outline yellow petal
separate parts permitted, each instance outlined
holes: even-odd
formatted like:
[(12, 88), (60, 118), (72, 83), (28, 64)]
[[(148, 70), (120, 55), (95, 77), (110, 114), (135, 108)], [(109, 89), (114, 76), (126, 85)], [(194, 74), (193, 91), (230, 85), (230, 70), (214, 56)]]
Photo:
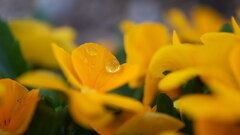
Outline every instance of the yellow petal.
[(211, 32), (213, 33), (208, 33), (204, 34), (201, 38), (201, 40), (204, 44), (205, 45), (211, 45), (220, 46), (218, 45), (223, 46), (231, 46), (236, 44), (240, 41), (240, 37), (237, 35), (232, 33), (218, 32)]
[(103, 104), (119, 108), (127, 111), (136, 112), (142, 112), (144, 109), (143, 105), (138, 101), (129, 97), (125, 97), (120, 95), (114, 94), (105, 94), (95, 93), (91, 93), (92, 98), (96, 98), (96, 100), (100, 100), (98, 101), (103, 103), (101, 104)]
[(73, 118), (77, 123), (81, 125), (89, 128), (91, 123), (102, 117), (107, 113), (105, 110), (104, 106), (94, 98), (91, 96), (86, 95), (88, 94), (84, 94), (79, 91), (73, 90), (69, 90), (71, 91), (66, 91), (66, 92), (69, 97), (69, 110)]
[(184, 134), (176, 132), (177, 131), (166, 131), (158, 134), (159, 135), (184, 135)]
[(101, 92), (106, 92), (113, 89), (118, 87), (128, 82), (128, 80), (135, 76), (137, 69), (137, 67), (129, 64), (124, 64), (120, 65), (116, 57), (107, 50), (101, 46), (97, 44), (91, 43), (87, 43), (82, 45), (73, 51), (72, 56), (73, 63), (75, 70), (78, 74), (78, 75), (81, 80), (83, 85), (90, 88)]
[(67, 41), (74, 41), (76, 37), (76, 32), (73, 28), (65, 26), (66, 27), (60, 27), (53, 30), (53, 35), (57, 37), (55, 38), (63, 39)]
[(23, 53), (25, 59), (29, 62), (36, 65), (51, 68), (57, 68), (57, 63), (54, 57), (51, 47), (51, 43), (56, 41), (48, 34), (45, 35), (40, 36), (36, 36), (32, 35), (31, 37), (27, 38), (20, 39), (16, 38), (20, 41), (20, 46)]
[(37, 106), (37, 102), (40, 98), (38, 97), (39, 93), (39, 90), (38, 89), (34, 89), (32, 90), (28, 93), (28, 97), (25, 102), (25, 105), (24, 103), (25, 108), (22, 108), (15, 117), (19, 117), (15, 119), (21, 120), (24, 115), (28, 115), (26, 116), (24, 121), (22, 121), (21, 125), (16, 132), (18, 134), (24, 133), (28, 127), (28, 125), (29, 125), (31, 121), (33, 116), (34, 116), (34, 112)]
[[(152, 59), (149, 69), (151, 74), (155, 77), (161, 77), (165, 76), (163, 74), (164, 71), (172, 71), (177, 70), (182, 68), (191, 67), (195, 66), (198, 61), (198, 56), (200, 49), (203, 46), (197, 45), (182, 45), (180, 46), (167, 46), (161, 49), (157, 52), (156, 53)], [(191, 60), (190, 58), (191, 56)]]
[(228, 101), (215, 96), (207, 95), (203, 95), (197, 94), (199, 95), (191, 95), (180, 98), (180, 109), (188, 115), (192, 117), (194, 119), (208, 119), (222, 121), (238, 121), (236, 120), (240, 118), (240, 110), (237, 106), (236, 108), (236, 103), (232, 101)]
[(198, 135), (236, 135), (240, 134), (240, 129), (237, 123), (225, 122), (223, 122), (215, 120), (201, 119), (202, 120), (197, 120), (194, 125), (195, 134)]
[(240, 61), (239, 63), (240, 57), (240, 46), (238, 45), (236, 45), (232, 50), (230, 54), (230, 55), (229, 59), (231, 68), (236, 80), (237, 80), (239, 88), (240, 86)]
[(113, 135), (119, 127), (123, 125), (124, 123), (135, 115), (137, 114), (130, 112), (124, 111), (122, 112), (120, 113), (122, 114), (115, 116), (115, 117), (111, 122), (107, 124), (102, 127), (103, 126), (96, 126), (95, 123), (91, 125), (95, 131), (99, 133), (101, 135)]
[(66, 90), (68, 87), (64, 81), (61, 76), (53, 72), (45, 70), (33, 70), (35, 71), (30, 71), (25, 73), (16, 79), (20, 82), (20, 83), (30, 87), (37, 87), (49, 89), (60, 90)]
[(208, 32), (216, 32), (220, 31), (220, 30), (226, 22), (223, 17), (222, 17), (220, 13), (219, 13), (213, 9), (209, 7), (205, 6), (198, 6), (194, 8), (191, 13), (192, 13), (192, 20), (194, 24), (194, 29), (196, 29), (200, 35), (205, 33)]
[(181, 45), (181, 42), (175, 30), (173, 32), (173, 45)]
[[(0, 85), (4, 87), (5, 90), (2, 99), (1, 97), (0, 112), (0, 123), (5, 123), (1, 128), (1, 130), (16, 134), (22, 134), (27, 128), (29, 124), (34, 113), (35, 108), (39, 99), (38, 95), (39, 91), (40, 90), (33, 90), (29, 92), (26, 88), (14, 81), (9, 79), (1, 79), (0, 81)], [(8, 121), (7, 123), (5, 122)]]
[(82, 86), (80, 78), (78, 78), (77, 74), (74, 69), (72, 62), (72, 60), (70, 54), (69, 54), (61, 48), (54, 44), (53, 47), (53, 49), (56, 59), (58, 62), (61, 68), (68, 79), (72, 84), (73, 85), (79, 87), (77, 88), (81, 88)]
[(149, 73), (148, 73), (145, 79), (144, 91), (143, 102), (144, 105), (151, 105), (151, 104), (153, 101), (155, 97), (159, 90), (158, 89), (158, 83), (160, 79), (161, 78), (157, 78), (151, 77), (153, 76)]
[(232, 74), (228, 74), (231, 72), (221, 69), (223, 68), (215, 67), (217, 68), (213, 68), (207, 67), (209, 68), (203, 68), (201, 69), (201, 73), (200, 75), (201, 79), (211, 90), (213, 92), (216, 94), (224, 95), (225, 94), (224, 89), (237, 89), (239, 88), (238, 84), (235, 79), (233, 75), (232, 77)]
[(51, 26), (46, 23), (32, 19), (13, 19), (15, 20), (10, 20), (8, 23), (13, 33), (16, 37), (20, 39), (25, 38), (29, 35), (29, 33), (33, 34), (32, 36), (42, 35), (44, 34), (48, 34), (50, 27)]
[(66, 50), (70, 51), (72, 50), (74, 46), (73, 39), (73, 32), (70, 32), (69, 28), (61, 27), (63, 28), (56, 29), (52, 28), (49, 24), (39, 21), (32, 19), (19, 19), (15, 20), (11, 20), (9, 23), (10, 26), (16, 39), (20, 41), (20, 46), (24, 56), (27, 61), (33, 64), (49, 68), (57, 68), (58, 66), (53, 54), (53, 52), (51, 46), (52, 43), (57, 43), (58, 45)]
[(136, 26), (134, 22), (129, 20), (125, 20), (121, 22), (120, 23), (119, 27), (122, 33), (125, 33)]
[(187, 68), (185, 69), (179, 70), (172, 73), (170, 73), (161, 80), (160, 81), (158, 87), (159, 85), (159, 89), (163, 91), (174, 90), (178, 88), (185, 83), (186, 83), (191, 79), (192, 79), (198, 75), (199, 73), (200, 72), (196, 69), (192, 68)]
[(124, 39), (125, 49), (127, 57), (127, 62), (130, 64), (135, 64), (139, 65), (140, 68), (136, 77), (130, 81), (130, 86), (134, 88), (134, 87), (138, 87), (143, 82), (151, 59), (156, 50), (168, 43), (169, 39), (168, 33), (166, 28), (162, 25), (157, 23), (144, 23), (134, 27), (134, 28), (129, 31), (124, 35)]
[(161, 132), (168, 131), (176, 131), (183, 127), (184, 124), (180, 121), (176, 119), (165, 114), (150, 112), (146, 112), (148, 113), (143, 113), (145, 114), (135, 116), (122, 125), (117, 132), (119, 134), (134, 134), (149, 135), (153, 135), (157, 134)]
[(199, 35), (195, 32), (187, 18), (181, 10), (174, 8), (172, 9), (171, 9), (167, 12), (166, 16), (167, 20), (172, 27), (180, 34), (181, 39), (189, 41), (198, 41), (199, 39)]
[(239, 26), (236, 21), (234, 17), (231, 17), (231, 21), (234, 33), (239, 35), (240, 34), (240, 30)]

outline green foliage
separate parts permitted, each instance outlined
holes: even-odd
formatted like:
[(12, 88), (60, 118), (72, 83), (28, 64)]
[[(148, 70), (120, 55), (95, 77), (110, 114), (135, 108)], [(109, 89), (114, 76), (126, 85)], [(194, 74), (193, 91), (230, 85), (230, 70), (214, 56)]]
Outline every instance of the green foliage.
[(233, 30), (230, 24), (228, 23), (227, 23), (224, 25), (223, 26), (220, 31), (221, 32), (226, 32), (233, 33)]
[(58, 91), (46, 90), (42, 89), (40, 93), (41, 99), (37, 106), (35, 114), (31, 122), (29, 127), (25, 133), (24, 135), (77, 135), (81, 134), (88, 135), (98, 135), (95, 131), (78, 126), (73, 120), (70, 115), (68, 111), (68, 99), (64, 93)]
[(185, 123), (184, 124), (185, 126), (179, 131), (187, 135), (194, 135), (193, 128), (193, 121), (186, 116), (187, 115), (182, 115), (181, 117), (181, 121)]
[(61, 92), (45, 90), (41, 90), (40, 96), (42, 97), (39, 103), (38, 104), (35, 114), (28, 129), (25, 134), (26, 135), (58, 135), (62, 128), (63, 132), (64, 130), (64, 126), (66, 122), (68, 117), (67, 104), (67, 100), (66, 96), (62, 93)]
[(9, 27), (8, 27), (7, 23), (0, 19), (0, 78), (10, 78), (14, 79), (22, 73), (26, 71), (28, 68), (28, 66), (24, 59), (20, 49), (18, 41), (14, 38)]
[(210, 91), (206, 85), (201, 81), (199, 77), (195, 77), (197, 78), (194, 78), (188, 81), (186, 84), (182, 85), (181, 90), (181, 95), (193, 94), (202, 93), (206, 93), (206, 94), (210, 93)]
[(125, 96), (131, 97), (137, 100), (142, 101), (143, 95), (143, 86), (135, 89), (131, 89), (127, 84), (125, 85), (123, 85), (123, 86), (109, 92), (109, 93), (113, 93)]
[(157, 108), (157, 112), (159, 112), (164, 113), (179, 119), (180, 117), (176, 109), (176, 107), (175, 109), (172, 101), (171, 98), (166, 95), (167, 94), (162, 93), (158, 95), (156, 100)]

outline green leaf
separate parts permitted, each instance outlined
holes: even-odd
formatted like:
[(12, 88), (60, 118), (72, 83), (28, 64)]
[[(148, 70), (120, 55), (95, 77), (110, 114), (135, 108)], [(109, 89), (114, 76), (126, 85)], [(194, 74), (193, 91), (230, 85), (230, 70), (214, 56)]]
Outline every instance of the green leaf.
[(208, 87), (201, 81), (199, 77), (195, 77), (197, 78), (194, 78), (188, 81), (186, 84), (182, 85), (181, 90), (181, 95), (193, 94), (202, 93), (208, 94), (211, 93)]
[(221, 32), (226, 32), (233, 33), (233, 30), (230, 24), (229, 23), (225, 23), (227, 24), (224, 24), (220, 31)]
[(61, 128), (62, 125), (64, 125), (65, 120), (67, 113), (66, 111), (58, 112), (56, 112), (43, 101), (40, 101), (37, 107), (36, 112), (32, 121), (25, 135), (56, 135), (57, 131)]
[(39, 102), (34, 116), (27, 131), (26, 131), (25, 135), (59, 135), (61, 130), (64, 130), (61, 132), (65, 132), (64, 126), (67, 121), (69, 116), (68, 112), (67, 101), (66, 95), (60, 92), (56, 91), (41, 90), (40, 95), (42, 97), (40, 102)]
[(16, 40), (11, 32), (10, 28), (8, 27), (7, 23), (0, 19), (0, 78), (10, 78), (14, 79), (18, 76), (24, 72), (28, 69), (28, 66), (25, 60), (24, 59), (19, 46), (19, 42)]
[(156, 100), (157, 108), (157, 112), (159, 112), (164, 113), (179, 119), (180, 118), (179, 114), (174, 106), (172, 101), (171, 98), (166, 95), (167, 94), (162, 93), (158, 95)]
[(143, 87), (135, 88), (137, 89), (131, 89), (127, 84), (125, 85), (124, 85), (116, 89), (109, 92), (109, 93), (113, 93), (125, 96), (131, 97), (137, 100), (142, 101), (143, 93)]
[(193, 124), (192, 120), (187, 117), (186, 115), (182, 115), (181, 117), (182, 123), (183, 121), (185, 126), (181, 129), (180, 128), (180, 132), (181, 132), (187, 135), (194, 135), (193, 128)]

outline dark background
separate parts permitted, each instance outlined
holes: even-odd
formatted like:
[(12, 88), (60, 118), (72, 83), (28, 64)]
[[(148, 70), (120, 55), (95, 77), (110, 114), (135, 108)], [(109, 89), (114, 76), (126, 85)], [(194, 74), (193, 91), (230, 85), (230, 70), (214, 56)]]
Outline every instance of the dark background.
[(240, 2), (239, 0), (0, 0), (0, 14), (1, 18), (6, 19), (10, 19), (22, 17), (29, 17), (33, 16), (50, 22), (57, 26), (65, 25), (69, 25), (75, 28), (78, 32), (78, 36), (77, 43), (81, 44), (85, 42), (96, 42), (100, 40), (105, 40), (115, 41), (117, 37), (118, 27), (119, 22), (124, 19), (129, 19), (137, 22), (148, 21), (160, 21), (164, 24), (163, 12), (168, 9), (174, 7), (181, 8), (187, 13), (194, 5), (203, 4), (211, 6), (223, 14), (227, 18), (235, 14), (235, 10), (237, 9)]

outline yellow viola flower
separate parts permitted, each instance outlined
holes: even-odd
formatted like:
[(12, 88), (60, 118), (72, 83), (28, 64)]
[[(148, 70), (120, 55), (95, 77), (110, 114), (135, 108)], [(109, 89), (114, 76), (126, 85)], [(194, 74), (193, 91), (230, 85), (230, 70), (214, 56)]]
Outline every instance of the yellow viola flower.
[(72, 51), (75, 45), (74, 42), (76, 35), (76, 33), (72, 28), (68, 27), (63, 27), (55, 28), (52, 26), (46, 23), (37, 20), (31, 19), (16, 19), (14, 20), (10, 20), (8, 23), (15, 37), (20, 43), (20, 47), (26, 60), (31, 63), (40, 66), (50, 68), (57, 68), (58, 65), (54, 57), (51, 46), (52, 43), (56, 43), (61, 47), (68, 51)]
[[(159, 86), (161, 89), (168, 90), (175, 89), (192, 78), (198, 76), (209, 87), (212, 92), (211, 96), (202, 94), (185, 96), (179, 99), (177, 107), (183, 112), (194, 119), (195, 123), (195, 131), (197, 135), (206, 135), (217, 134), (222, 135), (231, 134), (236, 135), (240, 133), (240, 129), (238, 125), (240, 117), (240, 109), (236, 106), (240, 106), (240, 80), (239, 76), (240, 72), (240, 67), (239, 63), (240, 55), (240, 48), (239, 44), (240, 38), (238, 33), (239, 27), (233, 17), (232, 19), (232, 23), (235, 33), (208, 33), (202, 36), (201, 39), (204, 45), (183, 45), (166, 47), (157, 52), (153, 59), (152, 63), (150, 65), (151, 72), (155, 75), (165, 77), (160, 81)], [(172, 72), (165, 76), (161, 73), (165, 71), (170, 71)]]
[[(114, 94), (107, 94), (105, 93), (116, 88), (126, 83), (137, 73), (133, 72), (136, 71), (137, 67), (126, 63), (121, 65), (119, 63), (115, 56), (112, 55), (109, 51), (97, 44), (91, 43), (86, 43), (75, 49), (70, 55), (61, 48), (57, 46), (54, 46), (55, 55), (63, 71), (73, 86), (75, 86), (82, 91), (71, 91), (69, 95), (70, 97), (70, 111), (76, 120), (80, 123), (83, 116), (79, 115), (78, 107), (80, 111), (84, 109), (80, 104), (80, 98), (83, 97), (81, 100), (84, 100), (84, 98), (92, 102), (98, 106), (107, 105), (119, 107), (122, 109), (127, 110), (134, 112), (142, 111), (143, 107), (140, 102), (133, 100), (133, 99)], [(98, 112), (93, 110), (103, 110), (94, 108), (95, 109), (87, 111), (87, 115)], [(84, 105), (86, 101), (82, 101), (82, 104)]]
[(207, 95), (201, 94), (185, 96), (179, 99), (180, 102), (179, 107), (182, 111), (192, 118), (195, 122), (194, 127), (196, 134), (197, 135), (212, 135), (210, 134), (226, 135), (230, 134), (232, 135), (236, 135), (240, 133), (240, 128), (238, 124), (240, 117), (240, 110), (238, 107), (240, 104), (240, 94), (239, 89), (231, 89), (231, 87), (224, 86), (226, 85), (224, 84), (220, 84), (219, 82), (215, 82), (214, 87), (210, 87), (215, 91), (214, 95)]
[(0, 134), (3, 135), (23, 134), (26, 130), (31, 120), (38, 101), (39, 99), (39, 95), (38, 97), (39, 90), (32, 90), (28, 92), (26, 88), (14, 81), (9, 79), (0, 79), (0, 85), (4, 88), (4, 92), (1, 98), (0, 107)]
[(126, 63), (121, 65), (119, 63), (115, 56), (114, 56), (107, 50), (101, 46), (97, 44), (93, 43), (86, 43), (77, 48), (70, 54), (61, 48), (56, 45), (53, 46), (54, 54), (62, 69), (70, 83), (75, 87), (69, 88), (60, 76), (48, 71), (42, 70), (32, 71), (22, 75), (22, 76), (17, 79), (22, 83), (28, 86), (35, 86), (64, 91), (69, 97), (69, 106), (70, 112), (75, 120), (80, 124), (84, 126), (95, 126), (99, 127), (112, 120), (113, 118), (112, 112), (110, 112), (104, 107), (109, 106), (115, 107), (134, 113), (141, 112), (144, 108), (141, 103), (133, 99), (115, 94), (105, 93), (116, 88), (126, 83), (136, 74), (137, 66), (131, 65)]
[[(226, 62), (229, 62), (229, 54), (234, 47), (240, 39), (236, 34), (228, 33), (221, 33), (209, 33), (202, 35), (201, 39), (204, 45), (189, 44), (184, 44), (169, 46), (164, 47), (155, 54), (150, 65), (150, 70), (153, 76), (161, 78), (165, 77), (158, 83), (159, 89), (168, 91), (177, 89), (181, 85), (194, 77), (198, 76), (206, 83), (210, 81), (209, 77), (214, 75), (216, 79), (229, 85), (234, 86), (233, 82), (234, 78), (231, 77), (231, 66)], [(165, 76), (163, 73), (165, 71), (170, 71), (172, 72)], [(231, 79), (227, 80), (228, 79), (221, 79), (226, 77), (223, 76), (230, 76)]]
[(167, 12), (166, 17), (170, 25), (179, 33), (181, 40), (189, 42), (200, 42), (200, 36), (205, 33), (208, 32), (216, 32), (220, 31), (220, 30), (226, 22), (226, 21), (218, 12), (213, 9), (209, 7), (203, 6), (196, 6), (198, 7), (194, 7), (191, 11), (191, 20), (189, 20), (185, 14), (179, 9), (173, 8), (175, 9), (171, 9)]
[(136, 26), (125, 33), (124, 38), (124, 44), (127, 57), (127, 63), (131, 64), (135, 64), (139, 65), (140, 69), (139, 67), (138, 74), (132, 79), (131, 79), (129, 83), (130, 87), (134, 88), (139, 86), (143, 83), (148, 70), (148, 67), (151, 59), (153, 55), (156, 51), (157, 50), (168, 43), (169, 39), (168, 33), (167, 29), (163, 25), (156, 23), (144, 23), (142, 24), (136, 25)]

